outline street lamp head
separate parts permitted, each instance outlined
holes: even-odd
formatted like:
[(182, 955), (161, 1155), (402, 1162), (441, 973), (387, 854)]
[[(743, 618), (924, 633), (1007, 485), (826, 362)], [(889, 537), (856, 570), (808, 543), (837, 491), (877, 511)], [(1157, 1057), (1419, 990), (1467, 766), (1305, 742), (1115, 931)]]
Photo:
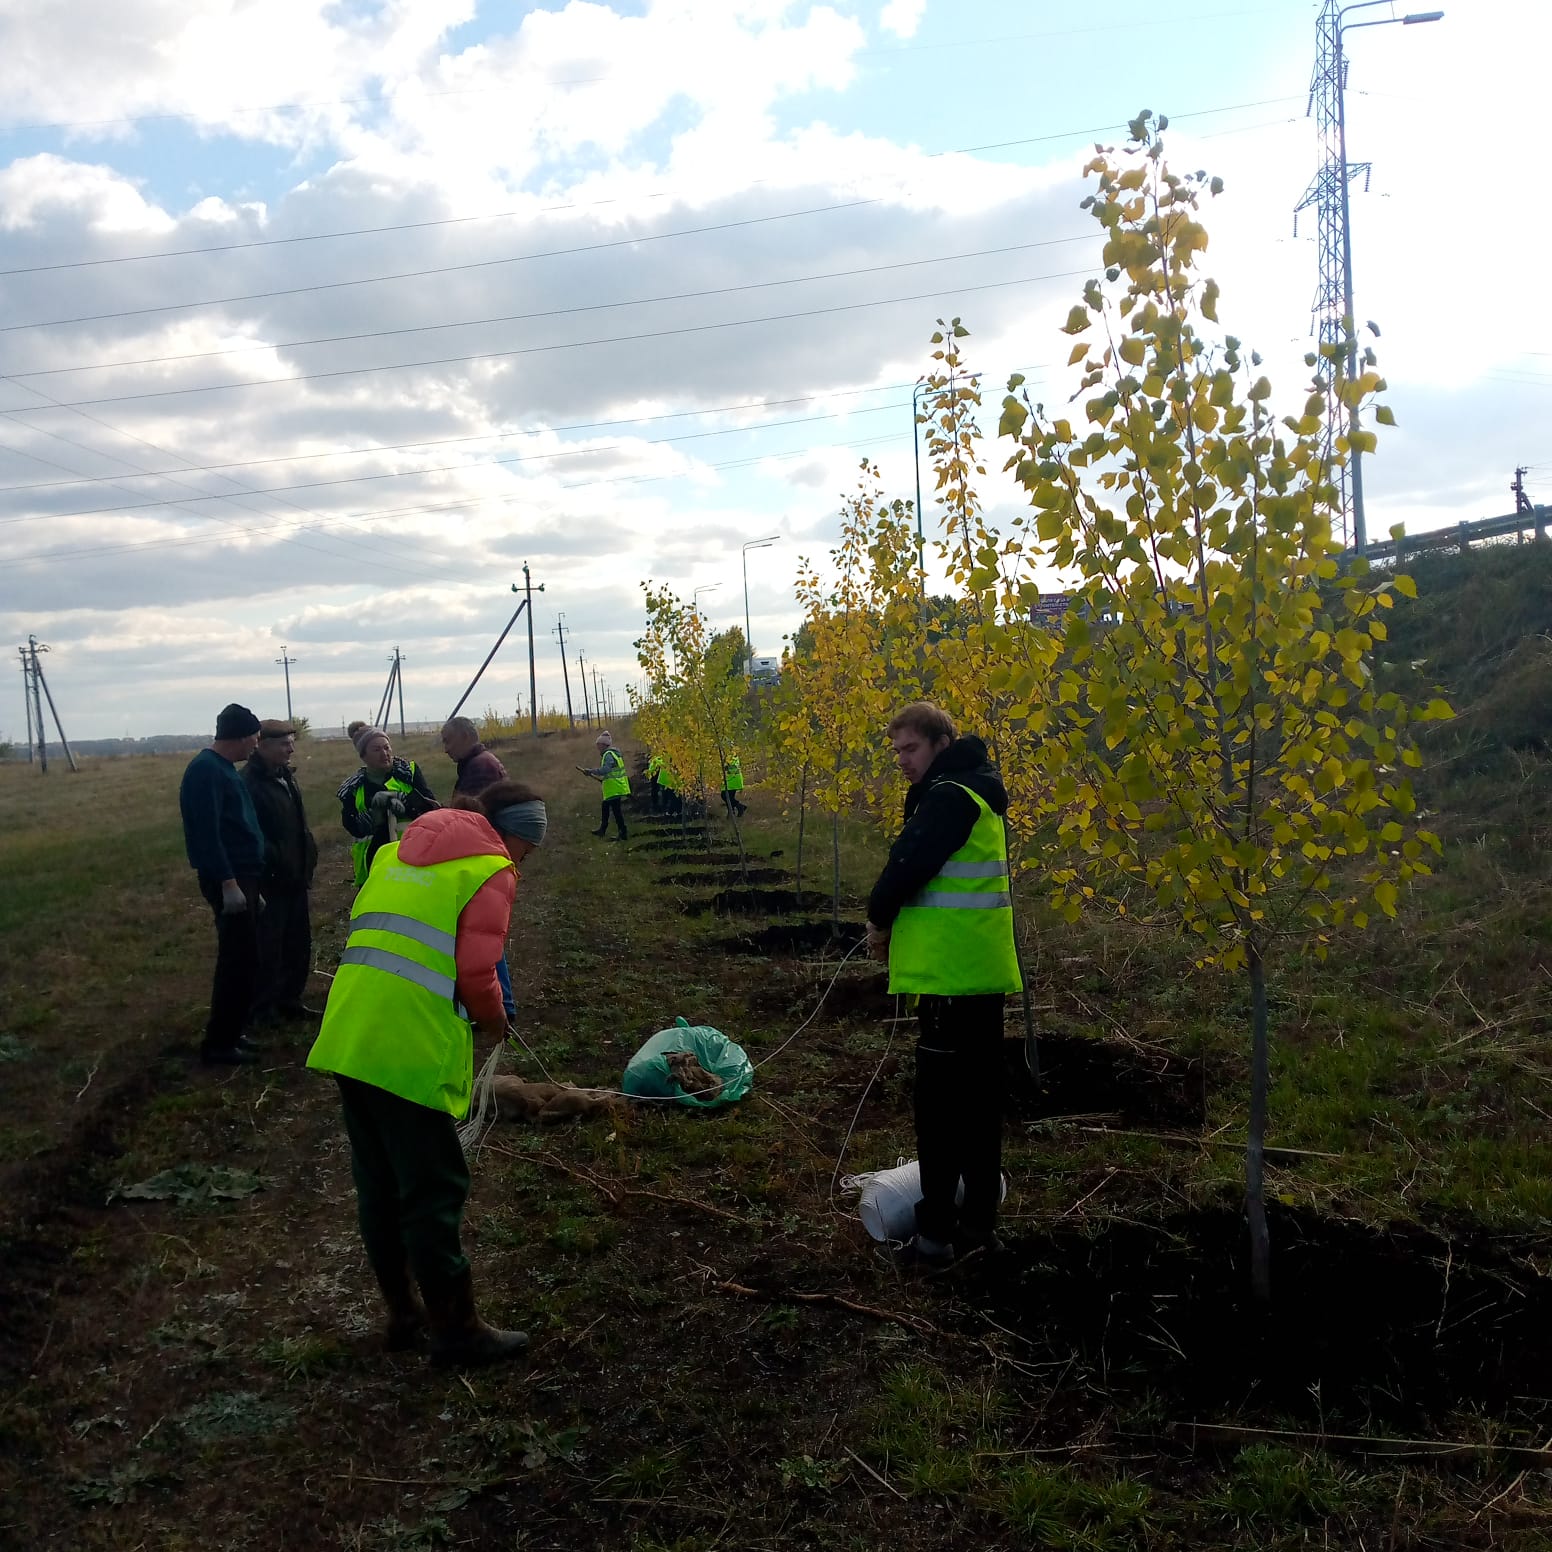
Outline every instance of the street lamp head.
[(1441, 10), (1428, 12), (1408, 14), (1401, 19), (1403, 25), (1413, 25), (1434, 22), (1442, 19), (1445, 13)]

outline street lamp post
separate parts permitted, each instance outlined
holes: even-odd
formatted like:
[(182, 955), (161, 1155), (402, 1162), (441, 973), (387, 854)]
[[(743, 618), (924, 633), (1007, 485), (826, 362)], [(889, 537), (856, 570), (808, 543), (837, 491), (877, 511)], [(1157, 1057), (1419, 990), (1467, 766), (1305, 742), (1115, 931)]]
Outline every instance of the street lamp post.
[[(1350, 13), (1384, 4), (1393, 5), (1393, 0), (1362, 0), (1335, 11), (1333, 21), (1337, 79), (1336, 84), (1342, 248), (1344, 325), (1347, 331), (1347, 377), (1349, 386), (1357, 379), (1357, 335), (1354, 297), (1347, 151), (1345, 129), (1345, 96), (1346, 62), (1343, 52), (1343, 38), (1346, 31), (1391, 24), (1414, 25), (1439, 21), (1445, 13), (1441, 10), (1409, 14), (1353, 23), (1343, 22)], [(1352, 530), (1353, 549), (1360, 555), (1366, 552), (1367, 538), (1361, 468), (1361, 449), (1358, 442), (1359, 414), (1356, 399), (1348, 407), (1349, 452), (1353, 523)]]
[(776, 542), (781, 536), (775, 535), (759, 540), (746, 542), (741, 548), (744, 597), (746, 616), (746, 639), (745, 670), (746, 678), (751, 670), (753, 656), (747, 570), (747, 553), (750, 549), (768, 547)]
[(699, 620), (700, 614), (698, 604), (698, 596), (700, 592), (713, 590), (721, 586), (720, 582), (700, 586), (692, 590), (692, 609)]

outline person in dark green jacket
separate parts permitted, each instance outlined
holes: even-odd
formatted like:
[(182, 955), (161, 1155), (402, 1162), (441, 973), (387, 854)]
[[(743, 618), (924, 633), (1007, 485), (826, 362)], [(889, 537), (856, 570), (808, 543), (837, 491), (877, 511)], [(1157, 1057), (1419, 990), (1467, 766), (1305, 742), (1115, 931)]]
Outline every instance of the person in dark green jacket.
[(254, 1020), (314, 1018), (317, 1010), (306, 1006), (303, 995), (313, 967), (308, 895), (319, 853), (307, 820), (300, 787), (290, 762), (297, 744), (294, 726), (274, 719), (262, 722), (259, 743), (241, 772), (265, 838), (265, 858), (260, 887), (266, 904), (258, 919), (259, 971), (254, 1007)]

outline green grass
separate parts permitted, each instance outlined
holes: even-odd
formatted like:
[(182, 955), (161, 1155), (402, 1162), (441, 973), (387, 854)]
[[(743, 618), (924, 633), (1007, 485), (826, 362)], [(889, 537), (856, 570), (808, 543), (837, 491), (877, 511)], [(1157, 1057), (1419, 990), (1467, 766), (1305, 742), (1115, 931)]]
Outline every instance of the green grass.
[[(91, 1138), (89, 1195), (68, 1203), (38, 1276), (60, 1311), (42, 1363), (0, 1410), (0, 1436), (57, 1473), (54, 1484), (8, 1477), (0, 1524), (83, 1546), (190, 1546), (189, 1525), (228, 1545), (510, 1545), (531, 1524), (536, 1544), (708, 1547), (1145, 1549), (1435, 1545), (1532, 1547), (1540, 1523), (1495, 1500), (1514, 1474), (1452, 1474), (1270, 1447), (1188, 1457), (1173, 1432), (1179, 1398), (1153, 1393), (1113, 1403), (987, 1320), (972, 1295), (903, 1285), (828, 1191), (844, 1134), (889, 1035), (877, 1021), (819, 1022), (760, 1073), (750, 1102), (712, 1116), (658, 1110), (550, 1130), (501, 1126), (475, 1164), (466, 1238), (485, 1314), (535, 1335), (529, 1365), (457, 1379), (370, 1351), (379, 1312), (358, 1241), (332, 1086), (301, 1069), (302, 1041), (263, 1072), (210, 1075), (188, 1064), (207, 996), (212, 933), (181, 858), (174, 799), (181, 759), (88, 764), (80, 781), (0, 770), (0, 795), (34, 806), (36, 834), (0, 833), (0, 869), (41, 911), (13, 910), (0, 949), (0, 991), (8, 1010), (0, 1158), (23, 1160)], [(1273, 966), (1274, 1086), (1270, 1142), (1311, 1156), (1272, 1161), (1273, 1193), (1341, 1217), (1436, 1221), (1541, 1234), (1552, 1217), (1552, 1149), (1541, 1002), (1552, 876), (1515, 836), (1452, 837), (1438, 875), (1406, 900), (1399, 923), (1338, 944), (1325, 962), (1290, 951)], [(524, 869), (511, 951), (525, 1037), (556, 1075), (612, 1087), (643, 1031), (702, 1016), (761, 1054), (808, 1014), (832, 971), (722, 955), (729, 922), (681, 915), (652, 852), (586, 844), (590, 787), (568, 784), (569, 750), (552, 740), (501, 752), (551, 793), (552, 838)], [(1205, 1138), (1138, 1121), (1099, 1131), (1059, 1121), (1010, 1129), (1010, 1233), (1089, 1232), (1239, 1199), (1249, 1006), (1236, 978), (1194, 972), (1177, 942), (1126, 921), (1053, 922), (1023, 880), (1032, 993), (1043, 1030), (1203, 1059), (1208, 1087)], [(347, 751), (315, 746), (303, 782), (324, 851), (315, 915), (322, 964), (338, 953), (349, 894), (332, 790), (351, 763)], [(111, 1179), (138, 1180), (185, 1160), (252, 1171), (274, 1187), (209, 1209), (102, 1202)], [(890, 1073), (847, 1144), (847, 1170), (911, 1153), (909, 1027), (899, 1029)], [(755, 857), (793, 865), (795, 821), (757, 789), (747, 835)], [(862, 897), (883, 852), (883, 836), (844, 826), (844, 889)], [(814, 830), (807, 887), (828, 884), (829, 834)], [(131, 837), (121, 851), (92, 827), (107, 812)], [(72, 1423), (122, 1413), (125, 1426), (70, 1433)], [(96, 930), (67, 931), (70, 910), (90, 906)], [(850, 1305), (796, 1301), (798, 1292), (840, 1295)], [(416, 748), (445, 788), (441, 756)], [(538, 1075), (520, 1048), (511, 1070)]]

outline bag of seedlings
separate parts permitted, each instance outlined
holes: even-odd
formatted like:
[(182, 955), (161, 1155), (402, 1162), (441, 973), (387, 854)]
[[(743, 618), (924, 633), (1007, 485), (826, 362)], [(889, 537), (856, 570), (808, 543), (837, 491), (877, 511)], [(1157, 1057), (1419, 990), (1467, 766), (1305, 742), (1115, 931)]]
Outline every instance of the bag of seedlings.
[(623, 1092), (637, 1098), (673, 1100), (691, 1107), (709, 1109), (729, 1104), (743, 1098), (753, 1085), (754, 1069), (745, 1051), (712, 1026), (691, 1026), (683, 1017), (678, 1017), (674, 1027), (660, 1031), (645, 1042), (626, 1065), (622, 1083)]

